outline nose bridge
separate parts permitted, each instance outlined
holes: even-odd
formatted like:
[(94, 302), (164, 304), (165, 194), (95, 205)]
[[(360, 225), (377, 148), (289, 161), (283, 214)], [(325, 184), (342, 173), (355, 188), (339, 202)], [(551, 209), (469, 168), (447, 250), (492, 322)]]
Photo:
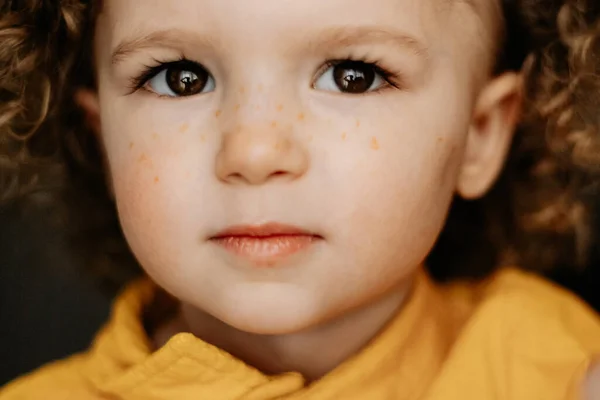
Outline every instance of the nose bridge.
[(289, 66), (281, 55), (282, 49), (257, 44), (249, 54), (247, 50), (244, 58), (233, 56), (228, 59), (230, 67), (226, 84), (224, 88), (223, 97), (223, 102), (240, 108), (238, 117), (243, 118), (246, 122), (263, 118), (284, 118), (285, 114), (279, 105), (284, 105), (285, 110), (291, 110), (299, 106), (298, 90), (293, 72), (295, 68)]
[(299, 107), (299, 102), (292, 86), (287, 84), (286, 80), (277, 78), (278, 74), (274, 71), (270, 74), (257, 68), (254, 77), (248, 76), (252, 73), (249, 68), (244, 77), (237, 79), (238, 83), (227, 89), (224, 102), (234, 110), (233, 120), (237, 120), (238, 124), (259, 124), (265, 121), (271, 122), (276, 120), (280, 122), (285, 122), (289, 117), (291, 111)]

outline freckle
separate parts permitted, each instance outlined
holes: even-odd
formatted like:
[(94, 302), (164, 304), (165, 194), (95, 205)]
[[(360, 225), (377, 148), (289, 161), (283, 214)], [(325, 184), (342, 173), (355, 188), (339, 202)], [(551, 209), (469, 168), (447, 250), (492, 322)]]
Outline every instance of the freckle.
[(311, 142), (313, 139), (313, 135), (309, 135), (308, 137), (308, 141)]
[(299, 121), (303, 121), (305, 118), (305, 117), (304, 113), (299, 113), (297, 118), (298, 118)]
[(221, 110), (217, 110), (215, 113), (215, 117), (218, 118), (219, 118), (219, 117), (221, 114)]
[(129, 148), (130, 150), (133, 149), (134, 145), (134, 143), (132, 142), (129, 143)]
[(379, 144), (376, 137), (372, 137), (371, 142), (371, 148), (374, 150), (378, 150), (379, 148)]
[(206, 138), (204, 134), (200, 136), (200, 138), (201, 142), (205, 142), (206, 140)]
[(261, 84), (259, 84), (257, 88), (259, 93), (263, 91), (263, 85)]
[(152, 139), (156, 140), (158, 138), (158, 134), (157, 133), (153, 133), (152, 135)]
[(240, 107), (240, 104), (236, 104), (234, 108), (234, 109), (236, 112), (239, 111)]
[(271, 127), (274, 128), (278, 127), (277, 126), (277, 122), (276, 121), (272, 121), (271, 123)]
[(360, 127), (360, 120), (357, 119), (356, 122), (356, 126), (357, 128)]
[(283, 110), (284, 106), (282, 104), (278, 104), (276, 110), (277, 108), (277, 111), (281, 112)]
[(239, 92), (242, 94), (246, 93), (245, 92), (245, 88), (244, 86), (240, 86)]
[(437, 142), (440, 143), (444, 141), (444, 138), (440, 136), (440, 137), (437, 138)]
[(155, 184), (159, 182), (159, 180), (158, 176), (155, 176), (154, 178), (154, 182)]
[(188, 130), (189, 126), (188, 124), (184, 124), (179, 128), (179, 132), (182, 133), (184, 133)]
[(341, 136), (342, 140), (346, 140), (347, 136), (347, 133), (345, 132), (343, 132)]
[(142, 153), (138, 159), (138, 163), (139, 161), (140, 163), (148, 161), (148, 159), (145, 153)]

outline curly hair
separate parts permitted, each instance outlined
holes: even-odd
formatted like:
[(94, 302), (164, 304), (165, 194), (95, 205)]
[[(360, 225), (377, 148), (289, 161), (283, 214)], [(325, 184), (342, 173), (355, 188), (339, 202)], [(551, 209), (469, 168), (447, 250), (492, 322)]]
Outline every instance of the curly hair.
[[(550, 63), (560, 52), (554, 44), (558, 36), (556, 22), (563, 0), (502, 0), (507, 27), (501, 52), (498, 56), (497, 71), (520, 69), (527, 54), (533, 54), (530, 91), (533, 95), (530, 106), (552, 122), (547, 126), (557, 126), (545, 136), (541, 134), (542, 118), (527, 117), (528, 124), (514, 144), (507, 169), (493, 190), (482, 200), (467, 202), (456, 199), (451, 209), (448, 222), (428, 260), (428, 266), (435, 277), (442, 279), (464, 276), (484, 276), (510, 255), (525, 268), (546, 270), (560, 263), (582, 260), (589, 242), (589, 230), (584, 220), (589, 211), (579, 196), (584, 181), (579, 171), (592, 165), (596, 143), (592, 138), (594, 131), (573, 127), (590, 114), (583, 103), (569, 108), (569, 100), (597, 94), (590, 90), (590, 72), (592, 44), (574, 31), (570, 20), (579, 20), (582, 13), (561, 11), (561, 42), (564, 47), (572, 46), (571, 63), (580, 69), (581, 77), (575, 80), (556, 72), (569, 68)], [(85, 257), (85, 263), (109, 288), (115, 288), (139, 271), (120, 232), (114, 206), (107, 195), (99, 147), (73, 99), (77, 88), (94, 86), (91, 43), (99, 0), (0, 0), (0, 204), (20, 197), (19, 204), (50, 204), (72, 230), (75, 246)], [(571, 157), (565, 155), (568, 144)]]
[(69, 236), (72, 240), (72, 249), (82, 257), (82, 261), (101, 285), (112, 293), (138, 272), (138, 268), (122, 236), (114, 206), (107, 194), (100, 148), (80, 109), (74, 102), (75, 90), (82, 87), (94, 87), (92, 56), (90, 50), (96, 14), (101, 6), (99, 0), (0, 0), (0, 205), (17, 203), (21, 212), (42, 207), (55, 217), (52, 221), (68, 227)]
[(594, 0), (565, 0), (549, 26), (536, 25), (540, 35), (550, 32), (550, 36), (544, 45), (536, 47), (531, 55), (525, 72), (527, 77), (525, 114), (523, 120), (524, 130), (529, 133), (523, 136), (518, 149), (523, 175), (519, 182), (520, 190), (532, 189), (532, 196), (520, 197), (517, 204), (521, 239), (525, 244), (523, 254), (531, 260), (544, 253), (550, 264), (574, 265), (584, 267), (589, 259), (597, 223), (598, 179), (600, 167), (600, 3)]

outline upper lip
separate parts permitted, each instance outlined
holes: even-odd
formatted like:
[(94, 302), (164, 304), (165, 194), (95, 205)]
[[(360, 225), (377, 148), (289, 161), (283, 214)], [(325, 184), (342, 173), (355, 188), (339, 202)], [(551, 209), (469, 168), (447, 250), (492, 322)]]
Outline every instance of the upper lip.
[(269, 223), (252, 225), (237, 225), (229, 227), (219, 232), (210, 238), (215, 239), (226, 237), (244, 236), (257, 237), (265, 237), (281, 235), (302, 235), (319, 236), (314, 233), (304, 229), (291, 225), (273, 222)]

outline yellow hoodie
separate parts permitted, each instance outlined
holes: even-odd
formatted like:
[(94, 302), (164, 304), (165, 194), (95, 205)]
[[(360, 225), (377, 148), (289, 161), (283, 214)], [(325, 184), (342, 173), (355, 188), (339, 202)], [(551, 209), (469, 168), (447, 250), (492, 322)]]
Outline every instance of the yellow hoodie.
[(153, 351), (140, 317), (156, 292), (155, 286), (147, 281), (135, 283), (116, 301), (111, 320), (101, 332), (88, 352), (48, 366), (9, 385), (0, 391), (0, 400), (54, 399), (59, 400), (272, 400), (384, 400), (486, 400), (490, 399), (525, 400), (580, 400), (579, 389), (592, 358), (600, 353), (600, 319), (575, 297), (544, 281), (519, 271), (508, 269), (498, 273), (483, 283), (438, 285), (421, 275), (409, 300), (402, 311), (372, 343), (320, 380), (307, 385), (300, 374), (292, 372), (276, 376), (268, 376), (190, 334), (177, 334), (161, 349)]

